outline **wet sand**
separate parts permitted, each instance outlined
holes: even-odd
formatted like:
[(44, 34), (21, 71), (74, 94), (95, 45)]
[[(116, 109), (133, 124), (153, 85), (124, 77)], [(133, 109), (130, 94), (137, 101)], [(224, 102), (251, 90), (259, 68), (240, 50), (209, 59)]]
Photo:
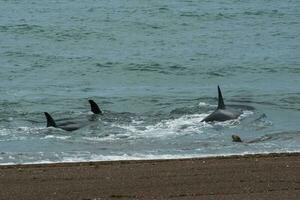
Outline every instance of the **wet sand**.
[(97, 162), (81, 163), (57, 164), (22, 165), (6, 166), (0, 166), (0, 199), (28, 199), (32, 200), (37, 199), (79, 199), (83, 200), (122, 199), (199, 199), (291, 199), (299, 200), (300, 195), (300, 153), (293, 153), (291, 154), (278, 154), (239, 156), (208, 158), (202, 158), (170, 160), (130, 161)]

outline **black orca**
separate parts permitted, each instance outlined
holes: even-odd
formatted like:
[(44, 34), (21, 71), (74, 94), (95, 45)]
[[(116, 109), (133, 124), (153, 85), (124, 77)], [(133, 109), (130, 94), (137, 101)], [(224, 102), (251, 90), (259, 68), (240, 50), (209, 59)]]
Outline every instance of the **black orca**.
[(205, 122), (220, 121), (218, 122), (235, 119), (239, 117), (242, 113), (242, 111), (240, 110), (230, 108), (226, 108), (226, 106), (225, 106), (221, 91), (219, 85), (218, 88), (218, 106), (216, 110), (212, 113), (203, 119), (201, 122)]
[(87, 118), (73, 119), (66, 119), (54, 120), (50, 114), (46, 112), (43, 113), (45, 114), (47, 121), (47, 127), (53, 127), (62, 129), (68, 131), (73, 131), (81, 128), (90, 124), (91, 122), (96, 121), (97, 117), (98, 116), (103, 114), (99, 107), (93, 100), (89, 100), (90, 105), (91, 107), (91, 111), (93, 114), (88, 116)]

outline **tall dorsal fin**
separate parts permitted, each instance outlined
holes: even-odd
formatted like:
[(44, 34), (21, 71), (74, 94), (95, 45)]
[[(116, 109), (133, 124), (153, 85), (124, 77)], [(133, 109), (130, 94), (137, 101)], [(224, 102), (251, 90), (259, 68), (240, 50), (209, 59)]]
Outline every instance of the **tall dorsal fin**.
[(91, 107), (91, 111), (95, 114), (102, 114), (102, 112), (99, 107), (93, 100), (89, 100), (90, 105)]
[(56, 124), (54, 120), (49, 113), (45, 112), (43, 113), (45, 114), (47, 121), (47, 127), (56, 127)]
[(225, 106), (221, 91), (220, 87), (218, 85), (218, 105), (217, 109), (225, 109)]

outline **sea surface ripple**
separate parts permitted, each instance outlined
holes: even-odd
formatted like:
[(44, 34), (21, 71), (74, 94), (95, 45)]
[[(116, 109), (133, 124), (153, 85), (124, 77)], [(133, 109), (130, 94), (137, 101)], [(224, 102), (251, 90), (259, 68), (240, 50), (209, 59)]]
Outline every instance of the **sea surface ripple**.
[[(114, 0), (116, 1), (73, 0), (49, 1), (45, 0), (0, 0), (0, 164), (67, 162), (101, 160), (154, 159), (197, 157), (254, 153), (283, 152), (300, 152), (300, 1), (260, 0), (247, 1), (237, 0), (226, 0), (198, 1), (194, 0), (138, 1)], [(95, 100), (104, 111), (104, 115), (94, 124), (73, 132), (68, 132), (52, 128), (47, 128), (43, 112), (50, 112), (55, 119), (85, 115), (89, 110), (88, 98)], [(244, 106), (244, 111), (241, 117), (236, 120), (211, 124), (200, 121), (216, 108), (217, 85), (221, 86), (226, 104)], [(240, 135), (244, 143), (232, 143), (231, 134)]]

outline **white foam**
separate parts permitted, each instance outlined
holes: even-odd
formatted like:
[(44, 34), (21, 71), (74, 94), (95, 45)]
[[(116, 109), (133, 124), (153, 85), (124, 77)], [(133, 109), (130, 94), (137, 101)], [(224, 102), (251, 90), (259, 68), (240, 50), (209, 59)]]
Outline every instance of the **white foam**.
[(29, 139), (27, 137), (23, 136), (12, 135), (8, 138), (2, 139), (0, 140), (1, 142), (4, 141), (17, 141)]
[(3, 136), (10, 135), (12, 131), (9, 129), (3, 128), (1, 129), (0, 130), (0, 136)]
[(70, 138), (72, 136), (66, 136), (52, 135), (48, 135), (43, 138), (44, 139), (56, 139), (65, 140)]
[(202, 132), (203, 127), (207, 126), (208, 125), (200, 121), (204, 118), (205, 114), (195, 114), (193, 115), (185, 115), (179, 118), (166, 120), (163, 120), (154, 125), (151, 125), (143, 127), (143, 131), (137, 124), (137, 126), (133, 125), (124, 125), (114, 124), (111, 126), (124, 129), (131, 133), (130, 137), (164, 137), (176, 135), (180, 134), (195, 133), (195, 132), (200, 133)]
[(204, 102), (199, 102), (198, 106), (199, 105), (201, 107), (206, 107), (210, 105)]
[(0, 163), (0, 165), (8, 165), (25, 164), (23, 165), (30, 164), (40, 164), (61, 163), (65, 163), (86, 162), (109, 161), (115, 161), (138, 160), (154, 160), (177, 159), (199, 158), (218, 157), (225, 157), (237, 155), (243, 156), (244, 155), (262, 154), (279, 153), (296, 153), (300, 152), (300, 149), (296, 151), (285, 150), (287, 151), (282, 150), (274, 151), (256, 151), (258, 152), (252, 151), (246, 151), (238, 153), (213, 154), (182, 154), (178, 155), (168, 154), (159, 154), (161, 155), (153, 154), (143, 154), (137, 153), (133, 154), (111, 155), (104, 155), (90, 154), (87, 152), (82, 152), (82, 154), (76, 155), (67, 155), (63, 156), (60, 160), (53, 161), (47, 160), (42, 160), (30, 162), (18, 163), (10, 162), (4, 163)]
[(242, 119), (254, 114), (254, 112), (252, 111), (247, 110), (243, 110), (242, 114), (240, 115), (239, 119)]
[(139, 125), (143, 123), (145, 121), (139, 120), (141, 121), (137, 120), (134, 120), (133, 118), (132, 123), (132, 124)]
[(99, 142), (110, 141), (114, 141), (119, 139), (130, 138), (131, 136), (131, 134), (127, 133), (120, 133), (118, 134), (112, 134), (102, 137), (82, 137), (83, 140), (86, 140), (90, 142)]

